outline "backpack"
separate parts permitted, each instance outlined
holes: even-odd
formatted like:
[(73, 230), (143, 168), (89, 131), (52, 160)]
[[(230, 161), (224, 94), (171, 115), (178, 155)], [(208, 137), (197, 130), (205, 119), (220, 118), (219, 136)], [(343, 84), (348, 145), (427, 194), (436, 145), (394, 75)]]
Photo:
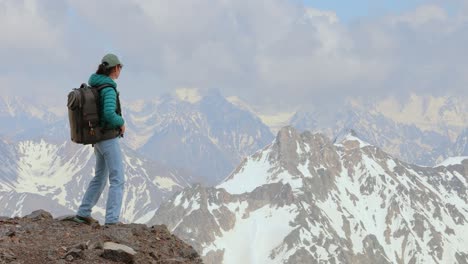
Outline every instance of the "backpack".
[[(101, 141), (117, 137), (121, 134), (118, 129), (105, 129), (105, 123), (102, 127), (100, 117), (101, 110), (100, 101), (100, 91), (107, 87), (113, 87), (109, 84), (105, 84), (98, 87), (93, 87), (83, 83), (80, 87), (72, 90), (68, 95), (68, 104), (67, 102), (71, 140), (76, 143), (81, 144), (94, 144)], [(117, 96), (117, 114), (121, 115), (120, 102), (118, 94), (116, 90)]]

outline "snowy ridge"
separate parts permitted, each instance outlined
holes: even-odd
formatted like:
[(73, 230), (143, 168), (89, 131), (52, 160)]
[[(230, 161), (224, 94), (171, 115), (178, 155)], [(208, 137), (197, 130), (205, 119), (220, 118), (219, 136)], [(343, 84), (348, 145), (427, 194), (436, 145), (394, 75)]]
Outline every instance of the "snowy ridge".
[(353, 141), (357, 142), (358, 145), (357, 146), (358, 148), (362, 148), (367, 146), (371, 146), (370, 144), (362, 140), (358, 137), (356, 132), (352, 130), (349, 131), (349, 132), (341, 136), (340, 135), (335, 138), (335, 145), (343, 147), (343, 142), (347, 142), (346, 143)]
[(348, 99), (345, 104), (337, 106), (332, 105), (312, 106), (308, 109), (301, 109), (291, 118), (289, 124), (302, 131), (308, 131), (324, 133), (331, 138), (351, 129), (359, 132), (359, 138), (382, 149), (393, 156), (409, 163), (427, 166), (433, 166), (452, 156), (467, 156), (468, 153), (462, 153), (468, 149), (466, 145), (468, 132), (468, 107), (466, 103), (468, 99), (466, 96), (455, 97), (437, 97), (412, 95), (405, 100), (390, 97), (377, 100), (358, 98)]
[(58, 116), (53, 113), (54, 112), (49, 111), (47, 107), (41, 104), (35, 103), (31, 100), (16, 96), (10, 97), (3, 95), (0, 98), (0, 118), (10, 117), (11, 118), (18, 118), (25, 117), (42, 120), (46, 122), (51, 122), (58, 119)]
[(446, 166), (456, 165), (460, 165), (466, 160), (468, 160), (468, 156), (461, 156), (459, 157), (452, 157), (445, 160), (436, 166), (436, 167), (443, 166), (448, 167)]
[(346, 136), (339, 142), (334, 144), (322, 134), (300, 133), (292, 127), (284, 127), (278, 134), (275, 141), (269, 146), (244, 160), (237, 169), (216, 188), (197, 187), (186, 189), (160, 207), (149, 224), (164, 223), (177, 234), (202, 252), (206, 263), (238, 263), (240, 255), (253, 263), (450, 263), (468, 261), (468, 199), (466, 165), (430, 168), (411, 165), (394, 158), (374, 146), (366, 144), (354, 136)]

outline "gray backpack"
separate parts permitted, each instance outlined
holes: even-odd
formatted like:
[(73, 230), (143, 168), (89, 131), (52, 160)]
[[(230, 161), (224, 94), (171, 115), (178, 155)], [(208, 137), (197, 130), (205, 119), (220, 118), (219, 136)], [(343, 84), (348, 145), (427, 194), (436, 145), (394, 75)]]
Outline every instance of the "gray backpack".
[[(113, 129), (107, 129), (101, 127), (100, 116), (100, 91), (104, 88), (113, 86), (106, 84), (96, 87), (92, 87), (83, 83), (80, 87), (72, 90), (68, 95), (68, 103), (67, 103), (70, 128), (71, 140), (76, 143), (81, 144), (94, 144), (103, 140), (114, 138), (119, 136), (119, 130)], [(117, 113), (121, 115), (120, 103), (118, 93), (117, 94)]]

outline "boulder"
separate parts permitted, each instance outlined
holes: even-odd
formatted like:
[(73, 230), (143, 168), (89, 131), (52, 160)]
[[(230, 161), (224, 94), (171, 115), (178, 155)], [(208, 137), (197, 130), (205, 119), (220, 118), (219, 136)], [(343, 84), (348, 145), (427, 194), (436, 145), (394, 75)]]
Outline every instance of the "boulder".
[(102, 257), (109, 260), (121, 262), (126, 263), (134, 263), (135, 261), (134, 256), (136, 255), (136, 251), (130, 247), (125, 245), (112, 242), (105, 242), (103, 245), (104, 252), (101, 254), (101, 258)]

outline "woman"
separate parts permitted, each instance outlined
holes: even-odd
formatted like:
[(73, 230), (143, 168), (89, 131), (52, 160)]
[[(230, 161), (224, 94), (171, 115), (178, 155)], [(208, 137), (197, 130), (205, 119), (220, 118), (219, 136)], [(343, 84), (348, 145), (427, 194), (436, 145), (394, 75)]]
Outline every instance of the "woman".
[[(118, 141), (119, 137), (110, 139), (99, 142), (94, 145), (94, 149), (96, 160), (95, 176), (91, 181), (85, 193), (81, 204), (75, 217), (75, 221), (88, 224), (99, 222), (91, 217), (92, 208), (94, 207), (99, 199), (102, 192), (107, 183), (107, 177), (109, 177), (110, 185), (106, 206), (105, 224), (108, 225), (119, 223), (124, 187), (124, 177), (122, 153)], [(103, 57), (96, 73), (91, 75), (88, 82), (90, 86), (96, 87), (105, 84), (109, 84), (113, 86), (104, 88), (100, 91), (101, 119), (101, 125), (107, 129), (120, 129), (120, 136), (123, 136), (125, 129), (124, 120), (120, 113), (120, 104), (118, 100), (117, 85), (114, 80), (118, 79), (123, 66), (117, 56), (113, 54), (108, 54)]]

